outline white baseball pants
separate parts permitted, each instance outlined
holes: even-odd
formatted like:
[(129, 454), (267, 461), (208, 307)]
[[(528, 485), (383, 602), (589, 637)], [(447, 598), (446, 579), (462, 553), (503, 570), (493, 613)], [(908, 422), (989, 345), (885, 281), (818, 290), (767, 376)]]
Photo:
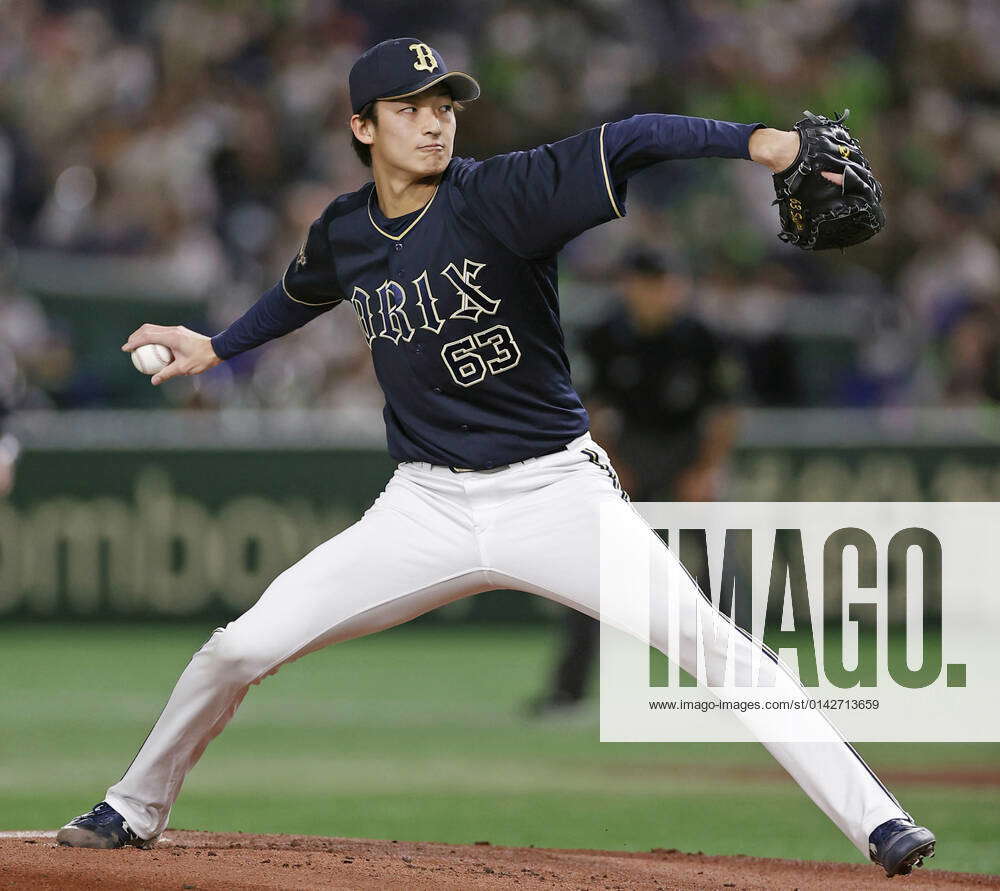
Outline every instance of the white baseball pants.
[[(185, 668), (156, 724), (122, 780), (109, 789), (105, 798), (141, 837), (149, 839), (163, 832), (183, 781), (210, 741), (224, 729), (252, 684), (311, 651), (403, 623), (427, 611), (466, 596), (497, 588), (517, 589), (541, 595), (597, 618), (599, 612), (600, 504), (615, 505), (604, 510), (641, 535), (656, 539), (661, 568), (678, 562), (623, 498), (605, 451), (586, 434), (568, 444), (563, 451), (490, 471), (462, 472), (418, 462), (401, 464), (380, 496), (356, 524), (322, 544), (276, 578), (252, 608), (212, 636)], [(819, 712), (802, 711), (789, 720), (803, 721), (802, 737), (823, 742), (764, 743), (773, 756), (866, 857), (869, 832), (885, 820), (907, 816), (878, 779)], [(758, 739), (766, 735), (767, 712), (749, 711), (738, 716)], [(703, 612), (714, 610), (692, 583), (675, 587), (677, 597), (692, 598)], [(778, 671), (776, 695), (801, 693), (793, 676), (783, 668)], [(750, 659), (757, 642), (740, 635), (735, 659)], [(667, 653), (694, 674), (683, 643), (679, 654)], [(654, 639), (651, 643), (666, 653), (668, 642)], [(725, 659), (725, 641), (720, 652), (705, 655)], [(693, 616), (693, 609), (680, 609), (678, 615)], [(696, 632), (681, 628), (681, 640)]]

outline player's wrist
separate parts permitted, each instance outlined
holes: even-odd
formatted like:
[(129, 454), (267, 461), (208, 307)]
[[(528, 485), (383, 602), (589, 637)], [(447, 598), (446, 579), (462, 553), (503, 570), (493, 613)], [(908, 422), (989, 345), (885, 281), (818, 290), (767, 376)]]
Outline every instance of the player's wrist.
[(751, 160), (761, 164), (776, 173), (787, 169), (795, 160), (798, 154), (800, 142), (800, 137), (797, 130), (787, 131), (770, 128), (761, 128), (751, 134), (748, 145)]
[(219, 364), (223, 361), (216, 352), (212, 337), (205, 336), (205, 338), (201, 345), (202, 355), (207, 368), (211, 368)]

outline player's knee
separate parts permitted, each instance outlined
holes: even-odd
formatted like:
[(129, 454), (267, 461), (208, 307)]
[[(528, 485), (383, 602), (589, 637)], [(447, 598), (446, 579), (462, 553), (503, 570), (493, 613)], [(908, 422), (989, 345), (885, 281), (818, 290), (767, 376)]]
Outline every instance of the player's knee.
[(218, 676), (237, 683), (250, 684), (260, 679), (266, 672), (269, 666), (262, 664), (263, 655), (258, 647), (236, 628), (219, 629), (199, 653), (209, 665), (212, 672)]

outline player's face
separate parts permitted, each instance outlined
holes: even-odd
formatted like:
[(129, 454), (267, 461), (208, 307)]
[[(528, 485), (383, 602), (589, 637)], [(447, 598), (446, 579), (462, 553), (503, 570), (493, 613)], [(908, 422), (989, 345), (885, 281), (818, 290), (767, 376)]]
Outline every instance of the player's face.
[(452, 99), (449, 90), (439, 87), (402, 100), (379, 100), (378, 105), (378, 125), (373, 131), (372, 153), (373, 163), (383, 169), (393, 168), (420, 179), (442, 173), (452, 157), (456, 123)]

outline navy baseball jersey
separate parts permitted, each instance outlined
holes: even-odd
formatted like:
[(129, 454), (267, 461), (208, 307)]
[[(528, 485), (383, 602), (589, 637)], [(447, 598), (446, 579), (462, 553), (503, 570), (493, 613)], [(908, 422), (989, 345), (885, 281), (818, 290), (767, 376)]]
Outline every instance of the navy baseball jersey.
[(280, 282), (238, 321), (212, 339), (217, 355), (224, 359), (296, 328), (339, 303), (349, 304), (371, 350), (375, 371), (386, 400), (384, 412), (390, 454), (396, 459), (484, 470), (555, 451), (588, 429), (588, 417), (573, 386), (559, 318), (556, 254), (566, 242), (591, 227), (624, 215), (627, 177), (653, 163), (673, 158), (714, 157), (748, 158), (749, 135), (762, 124), (747, 125), (652, 113), (595, 128), (556, 143), (479, 161), (453, 157), (431, 199), (421, 210), (389, 220), (380, 212), (374, 182), (337, 198), (311, 227), (306, 241)]

